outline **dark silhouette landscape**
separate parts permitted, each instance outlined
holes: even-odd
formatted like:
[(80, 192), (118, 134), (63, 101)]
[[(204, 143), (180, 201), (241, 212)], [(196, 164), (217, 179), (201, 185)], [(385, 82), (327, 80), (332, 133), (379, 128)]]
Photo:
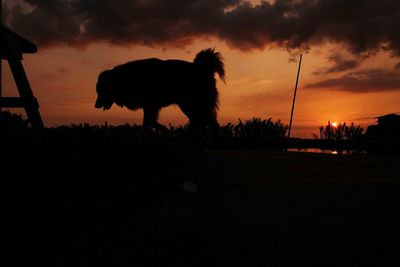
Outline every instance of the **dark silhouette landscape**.
[[(184, 128), (171, 128), (169, 135), (144, 133), (141, 126), (126, 125), (116, 126), (75, 125), (33, 130), (20, 116), (2, 112), (0, 134), (2, 157), (2, 178), (5, 191), (6, 211), (4, 215), (8, 248), (19, 248), (13, 260), (18, 265), (27, 262), (39, 262), (43, 265), (60, 266), (262, 266), (356, 266), (368, 264), (383, 266), (395, 266), (399, 264), (398, 245), (400, 217), (398, 206), (400, 199), (398, 158), (397, 154), (369, 154), (339, 155), (284, 152), (281, 148), (267, 145), (279, 141), (282, 134), (264, 136), (260, 139), (255, 138), (259, 132), (254, 125), (264, 126), (264, 133), (281, 129), (280, 124), (256, 119), (230, 126), (240, 136), (230, 148), (210, 147), (204, 139), (194, 138)], [(191, 191), (186, 187), (189, 183), (197, 187)]]

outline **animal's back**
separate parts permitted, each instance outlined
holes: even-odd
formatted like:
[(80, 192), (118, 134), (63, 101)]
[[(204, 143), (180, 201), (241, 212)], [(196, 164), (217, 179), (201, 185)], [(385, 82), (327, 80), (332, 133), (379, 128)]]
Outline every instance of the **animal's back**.
[[(124, 99), (134, 100), (136, 106), (141, 107), (145, 105), (157, 105), (164, 106), (178, 103), (181, 99), (190, 97), (196, 89), (196, 83), (192, 84), (196, 79), (195, 67), (193, 63), (181, 60), (163, 60), (155, 58), (136, 60), (117, 66), (112, 70), (114, 79), (118, 84)], [(129, 107), (128, 103), (123, 103), (126, 105)]]
[(191, 62), (184, 61), (180, 60), (163, 60), (155, 58), (150, 58), (148, 59), (136, 60), (117, 66), (113, 70), (114, 74), (117, 75), (125, 81), (131, 80), (134, 84), (138, 82), (145, 83), (146, 86), (157, 84), (165, 84), (165, 82), (174, 84), (179, 83), (179, 77), (186, 77), (191, 75), (193, 66)]

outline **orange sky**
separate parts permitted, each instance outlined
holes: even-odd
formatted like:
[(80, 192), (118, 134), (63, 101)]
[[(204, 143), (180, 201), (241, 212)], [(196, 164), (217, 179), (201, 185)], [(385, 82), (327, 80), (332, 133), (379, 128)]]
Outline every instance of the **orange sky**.
[[(121, 35), (103, 28), (97, 12), (106, 12), (115, 6), (100, 7), (85, 5), (92, 2), (83, 0), (75, 1), (91, 12), (93, 25), (81, 20), (80, 13), (66, 2), (53, 5), (49, 3), (28, 1), (39, 6), (26, 5), (27, 0), (7, 1), (6, 18), (13, 29), (37, 43), (39, 50), (37, 54), (24, 56), (23, 62), (35, 95), (39, 99), (41, 113), (46, 127), (83, 123), (104, 124), (142, 123), (142, 111), (131, 111), (114, 106), (106, 112), (93, 108), (96, 97), (95, 87), (98, 75), (102, 71), (131, 60), (152, 57), (166, 59), (173, 58), (192, 61), (197, 52), (205, 48), (214, 47), (224, 56), (228, 83), (218, 82), (220, 101), (219, 121), (222, 125), (256, 117), (278, 119), (288, 125), (298, 63), (288, 60), (294, 56), (286, 50), (293, 46), (297, 52), (303, 50), (303, 61), (291, 135), (299, 137), (311, 137), (312, 133), (318, 133), (319, 126), (327, 124), (328, 120), (360, 124), (366, 129), (367, 125), (376, 123), (374, 117), (390, 113), (400, 113), (400, 80), (399, 45), (394, 37), (398, 27), (390, 28), (390, 23), (382, 20), (382, 24), (389, 28), (380, 28), (383, 32), (360, 31), (366, 17), (359, 14), (337, 12), (325, 5), (347, 5), (358, 11), (353, 2), (336, 2), (332, 0), (318, 0), (318, 6), (312, 6), (310, 1), (267, 1), (273, 5), (258, 0), (251, 1), (253, 6), (246, 6), (246, 1), (233, 0), (237, 4), (225, 9), (222, 2), (197, 1), (197, 3), (209, 3), (211, 13), (223, 7), (223, 20), (216, 20), (218, 28), (199, 28), (198, 22), (208, 18), (209, 12), (195, 11), (203, 6), (186, 3), (189, 13), (175, 24), (168, 25), (168, 30), (176, 30), (176, 36), (172, 36), (156, 27), (147, 32), (148, 22), (161, 17), (160, 23), (174, 21), (175, 17), (152, 11), (165, 8), (163, 1), (153, 1), (154, 6), (143, 11), (148, 12), (142, 19), (138, 12), (132, 22), (144, 20), (143, 32), (140, 23), (125, 32), (125, 21), (115, 20), (115, 27), (120, 27)], [(376, 3), (371, 0), (361, 2), (364, 12), (377, 11), (375, 18), (397, 19), (396, 10), (400, 10), (400, 4), (384, 0), (380, 5), (389, 7), (381, 10), (373, 7)], [(176, 106), (161, 110), (160, 121), (165, 124), (184, 125), (188, 120)], [(303, 28), (305, 36), (299, 35), (293, 30), (305, 23), (309, 27), (313, 26), (310, 14), (317, 9), (333, 17), (321, 18), (321, 27), (316, 27), (312, 36)], [(7, 65), (3, 61), (3, 96), (17, 96), (17, 91)], [(123, 17), (125, 9), (117, 9), (110, 14)], [(280, 8), (273, 3), (283, 4), (288, 11), (279, 13)], [(137, 31), (138, 37), (132, 39), (129, 30)], [(281, 27), (292, 25), (287, 34)], [(56, 27), (44, 27), (43, 20)], [(133, 1), (140, 7), (148, 2)], [(19, 4), (23, 8), (11, 12)], [(346, 32), (338, 30), (346, 26)], [(382, 16), (393, 10), (393, 14)], [(264, 20), (264, 14), (271, 15)]]
[[(114, 47), (104, 44), (95, 44), (83, 49), (65, 47), (39, 50), (36, 55), (26, 55), (23, 62), (35, 95), (39, 100), (41, 113), (46, 126), (66, 125), (87, 122), (93, 124), (104, 124), (107, 120), (108, 124), (141, 123), (142, 111), (134, 112), (114, 106), (109, 112), (93, 108), (96, 97), (95, 86), (99, 72), (130, 60), (149, 57), (170, 58), (177, 58), (190, 61), (200, 49), (213, 46), (224, 55), (227, 75), (227, 83), (218, 82), (218, 86), (221, 96), (221, 105), (219, 115), (219, 123), (237, 122), (239, 118), (243, 120), (255, 117), (279, 119), (288, 125), (298, 63), (289, 63), (287, 51), (274, 49), (261, 51), (243, 52), (232, 50), (219, 41), (200, 41), (185, 49), (153, 49), (145, 47)], [(312, 73), (326, 64), (324, 52), (331, 48), (327, 47), (315, 49), (304, 55), (293, 122), (292, 136), (311, 137), (311, 133), (317, 133), (319, 126), (325, 124), (327, 120), (360, 124), (365, 127), (375, 122), (374, 117), (393, 112), (399, 112), (400, 91), (360, 93), (352, 93), (323, 89), (303, 89), (304, 85), (322, 78)], [(161, 110), (160, 121), (165, 124), (185, 124), (187, 119), (176, 106)], [(379, 54), (366, 61), (362, 67), (390, 67), (397, 62), (384, 54)], [(7, 65), (3, 63), (4, 68), (3, 81), (3, 96), (16, 96), (17, 92)]]

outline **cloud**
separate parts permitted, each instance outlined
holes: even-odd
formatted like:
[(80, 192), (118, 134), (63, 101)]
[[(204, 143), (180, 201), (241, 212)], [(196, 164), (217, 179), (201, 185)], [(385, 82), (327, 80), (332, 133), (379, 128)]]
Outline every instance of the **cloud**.
[(319, 69), (313, 73), (317, 75), (334, 73), (341, 72), (353, 69), (357, 67), (361, 64), (362, 59), (358, 58), (344, 58), (346, 57), (339, 53), (333, 53), (328, 57), (328, 61), (333, 65), (331, 67)]
[(35, 0), (20, 0), (15, 3), (11, 3), (14, 2), (9, 0), (5, 2), (5, 19), (7, 24), (14, 30), (28, 38), (41, 46), (60, 45), (68, 44), (71, 45), (76, 45), (80, 36), (80, 32), (81, 20), (79, 14), (72, 8), (73, 2), (69, 1), (53, 0), (55, 1)]
[(314, 83), (306, 84), (303, 88), (312, 89), (327, 89), (350, 92), (353, 93), (381, 92), (384, 91), (400, 91), (400, 70), (369, 69), (364, 69), (362, 70), (348, 73), (339, 78), (330, 79), (322, 80), (318, 82)]
[[(393, 56), (400, 56), (400, 2), (396, 0), (359, 0), (355, 1), (339, 0), (287, 0), (261, 1), (257, 6), (243, 0), (195, 0), (191, 1), (177, 0), (51, 0), (5, 0), (5, 20), (11, 28), (27, 37), (41, 46), (67, 45), (76, 46), (83, 46), (93, 42), (102, 41), (118, 45), (141, 44), (151, 46), (184, 46), (190, 44), (194, 39), (214, 37), (224, 41), (232, 47), (241, 50), (263, 49), (269, 47), (282, 47), (289, 50), (306, 49), (313, 45), (329, 42), (343, 44), (353, 53), (359, 55), (367, 55), (383, 49), (391, 52)], [(351, 64), (356, 62), (343, 62), (342, 67)]]

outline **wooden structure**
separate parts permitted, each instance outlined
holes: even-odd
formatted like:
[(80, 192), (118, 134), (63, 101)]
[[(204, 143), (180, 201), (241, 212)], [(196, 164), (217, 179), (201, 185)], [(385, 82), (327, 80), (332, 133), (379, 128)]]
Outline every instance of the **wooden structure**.
[[(7, 60), (16, 84), (20, 97), (2, 97), (1, 92), (1, 83), (0, 86), (0, 108), (4, 107), (17, 108), (24, 108), (26, 112), (29, 121), (34, 128), (43, 128), (44, 126), (39, 110), (39, 105), (37, 100), (34, 96), (24, 69), (22, 64), (23, 54), (26, 53), (36, 53), (37, 49), (35, 45), (24, 38), (13, 32), (4, 26), (0, 24), (0, 52), (1, 60)], [(0, 77), (2, 74), (0, 68)]]
[(400, 115), (398, 115), (393, 113), (385, 115), (376, 117), (377, 121), (378, 119), (378, 124), (380, 127), (389, 128), (399, 127), (400, 125)]
[(368, 126), (366, 133), (367, 137), (380, 137), (382, 138), (387, 137), (400, 139), (400, 115), (392, 113), (391, 114), (387, 114), (382, 116), (375, 117), (379, 120), (377, 125), (372, 125)]

